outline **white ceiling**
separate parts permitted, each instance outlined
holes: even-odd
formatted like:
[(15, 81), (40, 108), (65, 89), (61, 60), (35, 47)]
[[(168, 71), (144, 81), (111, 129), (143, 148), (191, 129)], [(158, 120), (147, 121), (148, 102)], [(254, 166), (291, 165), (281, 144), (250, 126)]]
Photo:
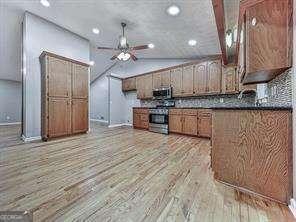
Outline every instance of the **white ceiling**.
[[(48, 8), (43, 7), (38, 0), (0, 0), (0, 32), (6, 31), (5, 34), (0, 34), (0, 65), (1, 69), (0, 74), (0, 78), (19, 79), (19, 72), (14, 71), (16, 62), (16, 57), (20, 52), (20, 25), (22, 14), (25, 10), (29, 11), (55, 23), (90, 40), (92, 44), (97, 45), (113, 47), (117, 45), (118, 37), (121, 33), (120, 24), (123, 21), (127, 23), (127, 36), (130, 45), (146, 44), (152, 42), (156, 47), (151, 50), (144, 50), (137, 53), (138, 58), (196, 58), (201, 56), (217, 54), (221, 53), (220, 49), (219, 42), (211, 0), (99, 0), (49, 0), (52, 5)], [(181, 12), (178, 16), (174, 17), (167, 15), (166, 8), (172, 4), (176, 4), (181, 8)], [(110, 52), (102, 51), (97, 51), (98, 57), (102, 60), (104, 68), (109, 64)], [(191, 48), (187, 43), (189, 39), (197, 39), (197, 46)], [(100, 30), (100, 34), (96, 35), (92, 33), (92, 27), (98, 27)], [(97, 70), (97, 72), (103, 71), (103, 68)], [(19, 71), (20, 65), (16, 65)]]

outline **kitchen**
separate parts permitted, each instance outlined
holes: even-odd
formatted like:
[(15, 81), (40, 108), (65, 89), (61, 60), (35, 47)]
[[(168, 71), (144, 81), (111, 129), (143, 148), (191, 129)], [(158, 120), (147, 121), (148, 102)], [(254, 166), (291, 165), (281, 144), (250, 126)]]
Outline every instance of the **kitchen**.
[[(295, 125), (295, 115), (293, 111), (295, 91), (295, 20), (295, 0), (268, 0), (134, 1), (79, 1), (75, 2), (50, 0), (23, 1), (9, 2), (0, 0), (0, 29), (3, 34), (0, 38), (0, 64), (5, 72), (0, 72), (0, 216), (17, 215), (29, 221), (246, 221), (296, 222), (295, 179), (295, 137), (292, 132)], [(20, 98), (15, 99), (17, 92), (12, 92), (11, 82), (19, 86)], [(17, 110), (19, 117), (14, 119)]]

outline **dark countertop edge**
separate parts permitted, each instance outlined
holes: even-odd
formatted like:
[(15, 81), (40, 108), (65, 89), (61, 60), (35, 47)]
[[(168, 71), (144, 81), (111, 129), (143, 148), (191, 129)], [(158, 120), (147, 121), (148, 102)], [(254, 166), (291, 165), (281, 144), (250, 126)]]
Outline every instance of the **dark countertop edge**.
[(210, 109), (215, 110), (276, 110), (274, 111), (281, 110), (286, 110), (291, 111), (294, 109), (291, 107), (267, 107), (261, 106), (263, 107), (258, 106), (260, 107), (214, 107)]
[[(169, 108), (178, 109), (204, 109), (221, 110), (284, 110), (293, 111), (293, 108), (291, 107), (270, 107), (258, 106), (256, 107), (171, 107)], [(154, 108), (156, 107), (133, 107), (133, 109), (147, 109)]]

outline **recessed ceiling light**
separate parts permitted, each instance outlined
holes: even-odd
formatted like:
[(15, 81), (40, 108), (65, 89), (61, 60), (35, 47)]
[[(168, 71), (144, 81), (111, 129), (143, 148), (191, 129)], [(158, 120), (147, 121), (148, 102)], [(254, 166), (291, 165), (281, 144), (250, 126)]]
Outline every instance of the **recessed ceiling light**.
[(93, 28), (92, 30), (94, 34), (99, 34), (100, 32), (101, 31), (97, 28)]
[(50, 6), (50, 4), (48, 0), (40, 0), (40, 2), (43, 6), (48, 7)]
[(175, 5), (172, 5), (167, 8), (167, 13), (173, 16), (175, 16), (179, 14), (180, 12), (180, 8), (179, 7)]
[(151, 43), (147, 45), (149, 46), (148, 47), (151, 49), (155, 47), (156, 46), (152, 43)]
[(191, 46), (195, 46), (197, 43), (197, 41), (193, 39), (192, 39), (188, 41), (188, 44)]
[(94, 61), (90, 61), (89, 64), (90, 66), (94, 66), (95, 62)]

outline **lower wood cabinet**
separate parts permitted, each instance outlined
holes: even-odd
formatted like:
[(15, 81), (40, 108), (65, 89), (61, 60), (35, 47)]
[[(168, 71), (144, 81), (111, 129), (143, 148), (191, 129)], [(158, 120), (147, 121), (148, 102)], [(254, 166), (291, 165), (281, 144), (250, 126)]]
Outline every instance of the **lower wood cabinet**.
[(211, 111), (209, 110), (191, 109), (170, 109), (169, 112), (169, 132), (176, 133), (184, 134), (193, 136), (197, 136), (209, 138), (211, 137)]
[(46, 126), (48, 126), (46, 130), (47, 132), (47, 137), (55, 137), (72, 134), (71, 133), (71, 108), (70, 99), (66, 98), (54, 98), (54, 97), (48, 99), (48, 110), (47, 115)]
[(72, 132), (75, 133), (85, 132), (88, 128), (88, 101), (84, 99), (73, 99), (72, 102)]
[(198, 134), (200, 137), (211, 138), (212, 130), (212, 117), (211, 110), (200, 110), (198, 116)]
[(144, 129), (148, 129), (149, 127), (149, 117), (148, 108), (134, 108), (133, 111), (133, 127), (135, 128)]

